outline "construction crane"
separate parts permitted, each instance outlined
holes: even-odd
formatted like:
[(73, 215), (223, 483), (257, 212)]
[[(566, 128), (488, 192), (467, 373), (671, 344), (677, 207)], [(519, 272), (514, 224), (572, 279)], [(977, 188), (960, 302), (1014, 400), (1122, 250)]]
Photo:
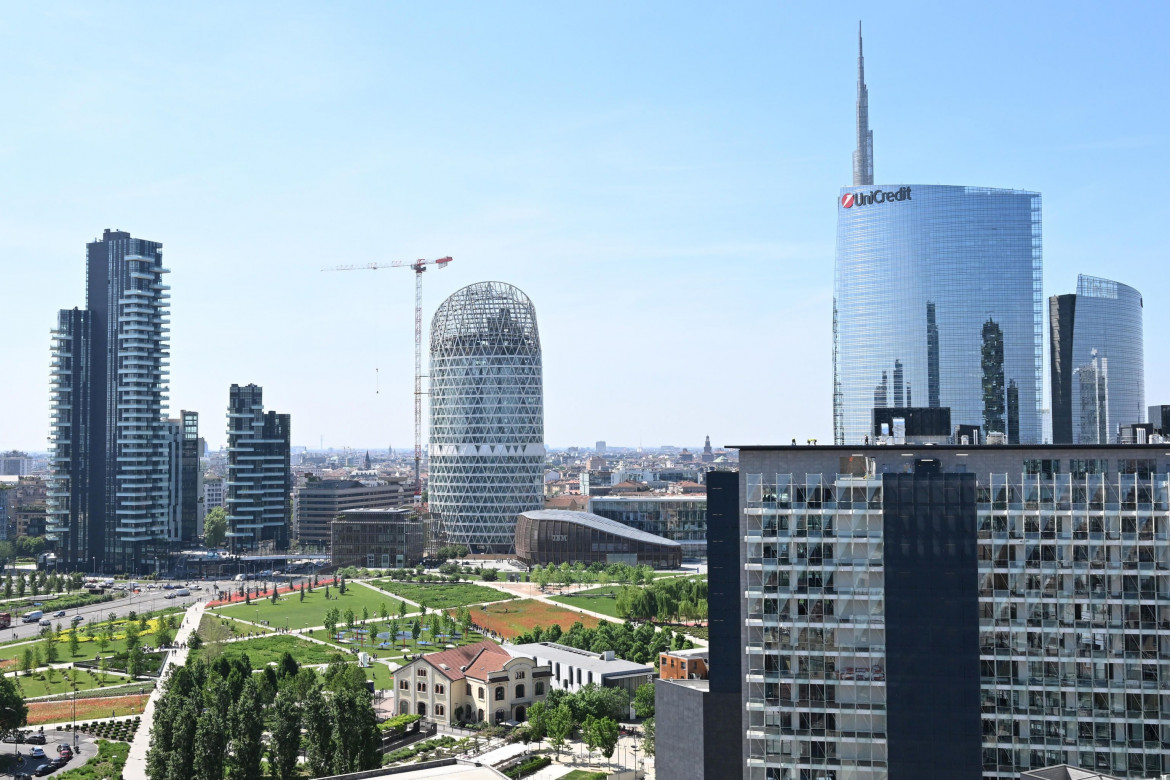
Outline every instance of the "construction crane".
[(320, 269), (326, 271), (376, 270), (391, 268), (409, 268), (415, 272), (415, 328), (414, 337), (415, 343), (414, 366), (414, 470), (414, 504), (421, 504), (422, 417), (422, 293), (422, 276), (428, 265), (436, 265), (440, 271), (453, 260), (448, 256), (432, 260), (419, 260), (412, 262), (400, 261), (337, 266)]

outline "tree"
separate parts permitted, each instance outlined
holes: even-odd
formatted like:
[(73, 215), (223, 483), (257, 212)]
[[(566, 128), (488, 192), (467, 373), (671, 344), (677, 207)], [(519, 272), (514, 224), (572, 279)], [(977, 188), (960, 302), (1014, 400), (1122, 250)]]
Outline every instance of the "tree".
[(333, 774), (343, 774), (377, 768), (382, 760), (378, 751), (381, 740), (370, 694), (365, 688), (365, 677), (363, 672), (354, 665), (345, 664), (358, 674), (349, 676), (354, 682), (335, 692), (330, 705), (335, 725), (333, 747)]
[(575, 725), (572, 712), (567, 703), (563, 702), (548, 711), (546, 722), (546, 729), (550, 744), (558, 754), (563, 747), (565, 742)]
[(486, 581), (489, 582), (498, 580), (498, 573), (494, 568), (483, 569), (480, 575), (482, 581)]
[(298, 674), (300, 669), (299, 665), (290, 652), (285, 651), (278, 662), (277, 675), (281, 680), (288, 678), (294, 677)]
[(386, 603), (384, 601), (380, 603), (379, 612), (380, 616), (384, 621), (389, 618), (390, 613)]
[(399, 602), (398, 614), (400, 619), (405, 617), (407, 613), (407, 604), (403, 601)]
[(254, 674), (249, 676), (244, 685), (239, 698), (232, 706), (229, 722), (229, 741), (230, 749), (227, 761), (227, 780), (258, 780), (262, 777), (261, 768), (261, 761), (263, 749), (262, 738), (264, 723), (262, 700), (258, 682)]
[(589, 755), (590, 763), (592, 760), (592, 755), (594, 750), (598, 748), (597, 734), (598, 730), (596, 725), (601, 721), (591, 715), (587, 715), (580, 729), (580, 736), (586, 747)]
[(605, 717), (594, 719), (593, 730), (593, 741), (598, 749), (607, 760), (613, 756), (619, 737), (619, 724), (612, 718)]
[(8, 677), (0, 677), (0, 730), (6, 733), (25, 725), (27, 721), (27, 707), (13, 679)]
[(51, 637), (45, 641), (44, 657), (46, 664), (55, 664), (58, 660), (58, 651), (56, 641)]
[(75, 628), (70, 631), (69, 642), (71, 657), (77, 657), (80, 645), (80, 641), (78, 628)]
[(412, 639), (417, 643), (422, 631), (422, 627), (419, 620), (415, 619), (412, 624), (411, 631)]
[(354, 630), (356, 617), (353, 609), (347, 609), (345, 613), (345, 622), (347, 629), (351, 634)]
[(277, 695), (274, 705), (268, 758), (270, 774), (276, 780), (290, 780), (297, 775), (297, 761), (300, 748), (301, 732), (300, 706), (290, 692), (283, 692)]
[(27, 677), (31, 672), (34, 667), (34, 656), (32, 648), (26, 648), (23, 653), (21, 663), (21, 669)]
[(635, 713), (638, 718), (649, 718), (654, 717), (655, 698), (654, 685), (652, 682), (641, 685), (636, 689), (634, 699), (634, 707)]
[(8, 574), (5, 580), (4, 591), (4, 598), (8, 599), (12, 597), (13, 585), (12, 575)]
[(369, 619), (369, 611), (367, 606), (363, 606), (362, 615), (362, 621), (364, 625)]
[(650, 718), (644, 722), (643, 726), (644, 736), (642, 743), (646, 756), (655, 756), (655, 718)]
[(529, 736), (532, 741), (539, 742), (544, 739), (547, 733), (548, 713), (546, 702), (537, 701), (527, 711), (526, 715), (529, 726), (528, 729)]
[(327, 610), (323, 619), (323, 624), (330, 639), (334, 638), (339, 617), (339, 610), (332, 608)]
[(300, 602), (304, 602), (305, 598), (305, 584), (302, 582), (299, 589), (299, 598)]
[(207, 547), (213, 549), (222, 545), (226, 537), (227, 529), (227, 520), (226, 513), (223, 507), (215, 507), (208, 512), (204, 520), (204, 542)]
[(339, 584), (338, 586), (340, 594), (346, 594), (346, 579), (343, 575), (339, 580)]
[(306, 761), (310, 777), (321, 777), (331, 774), (331, 762), (333, 735), (333, 726), (328, 705), (319, 687), (314, 685), (305, 697), (302, 704), (304, 719), (306, 751)]
[(278, 589), (274, 586), (272, 590), (271, 597), (271, 603), (275, 605), (278, 603)]
[(173, 635), (168, 627), (163, 624), (155, 634), (155, 640), (159, 648), (170, 646), (173, 641)]

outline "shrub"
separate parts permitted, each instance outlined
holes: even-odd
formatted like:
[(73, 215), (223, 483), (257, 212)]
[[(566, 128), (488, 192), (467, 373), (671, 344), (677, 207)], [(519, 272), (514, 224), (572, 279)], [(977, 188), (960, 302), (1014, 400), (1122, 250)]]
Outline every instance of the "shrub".
[(547, 756), (537, 756), (505, 772), (506, 777), (515, 779), (525, 777), (538, 771), (548, 766), (552, 763), (552, 759)]

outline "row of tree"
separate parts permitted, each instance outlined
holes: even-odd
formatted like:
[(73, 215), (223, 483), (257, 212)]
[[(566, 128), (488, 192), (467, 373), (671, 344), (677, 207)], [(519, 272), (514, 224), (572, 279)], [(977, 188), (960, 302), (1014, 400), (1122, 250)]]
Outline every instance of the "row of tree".
[(640, 587), (623, 585), (616, 593), (616, 608), (619, 618), (635, 620), (657, 620), (664, 622), (683, 620), (691, 621), (706, 620), (708, 613), (708, 584), (706, 580), (698, 578), (675, 577), (656, 581), (650, 585)]
[(529, 579), (542, 585), (597, 582), (605, 584), (612, 583), (624, 583), (641, 584), (653, 582), (657, 573), (649, 565), (633, 566), (623, 563), (604, 564), (598, 561), (588, 565), (581, 562), (570, 564), (566, 562), (559, 565), (549, 563), (546, 567), (534, 566), (529, 575)]
[(538, 626), (531, 631), (518, 636), (513, 641), (518, 644), (548, 641), (596, 653), (612, 650), (617, 657), (637, 663), (656, 664), (660, 653), (673, 649), (679, 650), (693, 648), (693, 643), (682, 634), (667, 630), (658, 630), (648, 622), (643, 624), (602, 622), (597, 628), (588, 629), (579, 621), (573, 624), (568, 632), (563, 632), (560, 626), (555, 624), (546, 629)]
[[(34, 598), (42, 594), (59, 593), (71, 593), (76, 590), (80, 590), (83, 584), (84, 575), (79, 572), (69, 574), (47, 573), (43, 571), (31, 572), (26, 575), (19, 574), (15, 577), (10, 573), (6, 575), (4, 582), (4, 598), (23, 597), (28, 593)], [(0, 559), (4, 558), (2, 551), (0, 551)], [(1, 541), (0, 545), (9, 544)]]
[(300, 667), (287, 652), (275, 667), (268, 666), (255, 674), (247, 655), (230, 658), (224, 654), (210, 662), (199, 659), (175, 670), (168, 678), (156, 708), (147, 761), (147, 775), (154, 780), (262, 780), (262, 758), (267, 754), (269, 774), (274, 780), (291, 780), (302, 775), (297, 761), (303, 747), (309, 778), (368, 770), (380, 766), (380, 734), (363, 670), (338, 658), (321, 674)]

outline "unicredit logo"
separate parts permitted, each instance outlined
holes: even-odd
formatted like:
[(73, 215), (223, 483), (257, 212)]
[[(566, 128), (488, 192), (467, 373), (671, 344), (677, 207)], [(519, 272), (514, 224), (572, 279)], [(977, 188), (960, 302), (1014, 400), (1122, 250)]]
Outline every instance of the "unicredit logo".
[(905, 186), (896, 191), (875, 190), (868, 193), (847, 193), (841, 197), (841, 207), (849, 208), (889, 202), (911, 200), (911, 190), (910, 186)]

